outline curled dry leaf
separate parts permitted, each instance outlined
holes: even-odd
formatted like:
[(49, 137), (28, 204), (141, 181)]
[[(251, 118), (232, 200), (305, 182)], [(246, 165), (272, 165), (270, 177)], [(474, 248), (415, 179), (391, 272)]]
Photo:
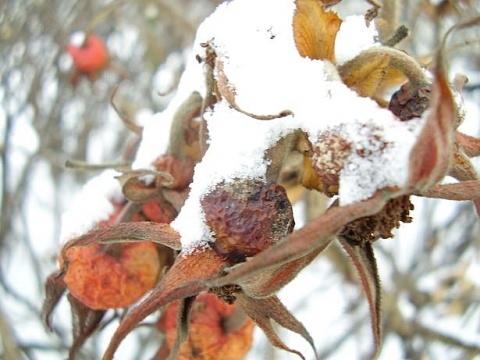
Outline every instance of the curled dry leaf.
[(284, 110), (277, 114), (265, 115), (260, 115), (251, 113), (240, 108), (236, 102), (236, 95), (235, 86), (230, 83), (223, 69), (223, 64), (221, 60), (215, 59), (215, 72), (217, 81), (216, 82), (216, 86), (221, 96), (227, 101), (229, 105), (237, 111), (252, 118), (259, 120), (272, 120), (292, 115), (295, 115), (289, 110)]
[(336, 35), (340, 27), (342, 20), (333, 12), (324, 10), (322, 6), (318, 0), (296, 0), (296, 9), (294, 14), (293, 23), (294, 36), (295, 44), (300, 55), (304, 57), (308, 57), (312, 59), (335, 61), (335, 43)]
[(376, 98), (377, 94), (382, 93), (377, 90), (382, 89), (382, 83), (392, 81), (387, 76), (397, 77), (399, 71), (407, 78), (410, 83), (408, 88), (411, 92), (408, 97), (417, 92), (418, 88), (429, 86), (429, 81), (426, 76), (424, 71), (417, 61), (402, 51), (386, 46), (376, 46), (363, 51), (353, 59), (338, 67), (339, 73), (345, 84), (357, 92), (360, 96)]

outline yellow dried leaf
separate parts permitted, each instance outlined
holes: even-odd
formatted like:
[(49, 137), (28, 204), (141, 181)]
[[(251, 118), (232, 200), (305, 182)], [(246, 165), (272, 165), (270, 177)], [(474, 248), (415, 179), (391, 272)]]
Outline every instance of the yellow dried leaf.
[(336, 35), (338, 31), (342, 21), (334, 12), (324, 10), (322, 6), (318, 0), (296, 0), (296, 9), (293, 20), (294, 39), (297, 49), (301, 56), (313, 59), (336, 61), (334, 52)]
[(360, 64), (355, 63), (355, 59), (341, 67), (340, 72), (342, 79), (346, 85), (357, 92), (360, 96), (367, 97), (372, 97), (375, 95), (380, 84), (384, 79), (389, 67), (391, 57), (387, 54), (379, 54)]

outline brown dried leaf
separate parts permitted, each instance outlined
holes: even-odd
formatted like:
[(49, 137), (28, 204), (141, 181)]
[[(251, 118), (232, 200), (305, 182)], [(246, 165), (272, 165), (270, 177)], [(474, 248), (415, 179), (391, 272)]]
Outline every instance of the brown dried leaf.
[(420, 195), (432, 198), (440, 198), (450, 200), (465, 201), (475, 199), (480, 199), (480, 180), (471, 180), (469, 181), (463, 181), (458, 183), (435, 185), (431, 187), (425, 192)]
[(210, 286), (222, 286), (242, 282), (247, 279), (265, 272), (270, 269), (274, 270), (279, 269), (282, 265), (293, 261), (308, 255), (313, 251), (320, 249), (319, 253), (324, 249), (332, 242), (339, 231), (347, 224), (361, 217), (368, 216), (376, 213), (382, 209), (386, 202), (393, 195), (384, 191), (376, 194), (371, 198), (362, 202), (342, 207), (335, 207), (331, 208), (321, 216), (310, 223), (274, 245), (249, 259), (250, 260), (232, 268), (228, 274), (219, 279), (210, 282)]
[(336, 35), (342, 22), (335, 12), (325, 11), (318, 0), (296, 0), (296, 9), (293, 20), (294, 38), (297, 49), (300, 55), (304, 57), (308, 57), (312, 59), (327, 60), (335, 63), (335, 56), (334, 52)]
[(411, 152), (409, 168), (409, 178), (407, 184), (407, 189), (411, 189), (415, 191), (424, 191), (442, 179), (447, 173), (449, 169), (453, 154), (455, 111), (453, 96), (443, 72), (437, 72), (436, 77), (436, 81), (433, 88), (431, 100), (430, 114)]
[(105, 314), (105, 310), (95, 310), (91, 309), (78, 300), (70, 294), (68, 296), (72, 313), (73, 337), (73, 343), (69, 351), (69, 359), (75, 359), (75, 355), (89, 337), (98, 327)]
[(269, 340), (274, 346), (295, 354), (304, 359), (306, 358), (301, 353), (286, 346), (276, 333), (272, 325), (271, 320), (273, 320), (280, 325), (302, 336), (311, 346), (315, 354), (315, 346), (312, 338), (306, 329), (284, 306), (276, 296), (267, 297), (269, 298), (256, 299), (242, 295), (240, 295), (236, 298), (238, 303), (249, 317), (264, 331)]
[[(119, 181), (122, 187), (122, 191), (125, 197), (130, 200), (136, 202), (143, 202), (158, 196), (161, 188), (172, 186), (174, 179), (171, 173), (152, 170), (129, 170), (123, 172), (118, 178)], [(148, 185), (143, 181), (138, 178), (146, 175), (152, 175), (156, 177), (155, 183)]]
[(380, 279), (378, 274), (378, 270), (374, 254), (372, 245), (370, 241), (365, 241), (358, 245), (352, 245), (350, 241), (342, 236), (339, 236), (339, 240), (344, 249), (347, 251), (357, 271), (363, 288), (369, 303), (372, 330), (374, 337), (375, 348), (371, 358), (375, 358), (379, 354), (382, 342), (381, 315), (381, 292)]
[(52, 313), (62, 296), (66, 290), (66, 286), (62, 279), (61, 275), (62, 275), (61, 271), (57, 271), (49, 275), (45, 283), (45, 289), (46, 297), (43, 305), (42, 312), (42, 318), (44, 323), (50, 331), (52, 330), (52, 326), (50, 317)]
[(480, 156), (480, 139), (475, 137), (470, 136), (462, 133), (458, 131), (455, 132), (455, 137), (457, 142), (463, 149), (465, 153), (468, 157), (476, 157)]
[(308, 265), (328, 246), (329, 242), (324, 245), (319, 247), (305, 256), (282, 265), (277, 268), (266, 269), (261, 273), (238, 281), (238, 284), (242, 289), (245, 294), (254, 298), (261, 298), (270, 296), (276, 293), (297, 276), (300, 271)]
[(224, 261), (211, 249), (205, 249), (185, 256), (179, 255), (171, 269), (166, 273), (164, 277), (148, 296), (137, 306), (133, 309), (124, 317), (112, 338), (108, 347), (104, 355), (103, 360), (108, 360), (113, 359), (114, 354), (123, 339), (146, 317), (161, 307), (173, 301), (182, 299), (197, 295), (202, 291), (207, 290), (206, 280), (219, 277), (223, 271), (224, 267)]
[(68, 261), (66, 257), (66, 253), (69, 248), (79, 246), (84, 246), (92, 244), (106, 244), (130, 242), (139, 242), (148, 241), (163, 245), (176, 250), (181, 250), (180, 235), (167, 224), (161, 224), (150, 222), (129, 222), (97, 228), (83, 235), (68, 241), (61, 250), (61, 257), (65, 266), (68, 266)]
[(236, 102), (235, 98), (236, 96), (235, 88), (229, 81), (223, 69), (223, 63), (219, 60), (215, 62), (216, 66), (217, 82), (217, 87), (220, 94), (227, 102), (232, 108), (241, 113), (252, 118), (259, 120), (272, 120), (292, 115), (294, 114), (289, 110), (284, 110), (277, 114), (267, 115), (259, 115), (251, 113), (240, 108)]

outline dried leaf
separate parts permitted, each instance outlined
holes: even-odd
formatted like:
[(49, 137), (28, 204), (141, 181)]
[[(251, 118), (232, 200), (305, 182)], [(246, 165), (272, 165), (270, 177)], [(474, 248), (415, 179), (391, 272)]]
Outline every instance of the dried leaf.
[(254, 298), (262, 298), (270, 296), (276, 293), (297, 276), (300, 271), (308, 265), (328, 246), (329, 242), (324, 245), (317, 248), (305, 256), (282, 265), (277, 268), (266, 269), (262, 273), (247, 277), (237, 282), (245, 294)]
[(418, 191), (424, 191), (442, 179), (447, 173), (449, 169), (453, 151), (455, 112), (453, 97), (443, 72), (436, 75), (436, 81), (432, 93), (432, 99), (429, 116), (411, 152), (409, 168), (409, 178), (407, 182), (407, 188)]
[(148, 241), (163, 245), (176, 250), (181, 250), (180, 235), (167, 224), (161, 224), (150, 222), (130, 222), (128, 223), (121, 223), (97, 228), (85, 234), (70, 240), (64, 246), (61, 252), (63, 260), (65, 260), (65, 253), (69, 248), (77, 246), (84, 246), (92, 244), (105, 244)]
[(212, 286), (222, 286), (234, 283), (239, 283), (255, 275), (263, 273), (269, 269), (277, 269), (282, 265), (308, 255), (309, 253), (318, 249), (324, 250), (333, 240), (342, 227), (358, 218), (375, 214), (382, 209), (389, 197), (394, 195), (383, 191), (376, 194), (371, 198), (362, 202), (342, 207), (337, 207), (331, 208), (321, 216), (276, 244), (254, 256), (246, 262), (232, 268), (228, 274), (219, 279), (208, 282)]
[(369, 303), (372, 330), (374, 337), (375, 349), (372, 358), (374, 358), (379, 354), (382, 342), (381, 315), (381, 292), (380, 279), (378, 274), (378, 270), (374, 254), (372, 245), (370, 241), (365, 241), (358, 245), (352, 245), (350, 241), (342, 236), (339, 237), (340, 242), (349, 255), (352, 260), (354, 265), (357, 270), (361, 283)]
[(456, 140), (463, 149), (465, 153), (468, 157), (476, 157), (480, 156), (480, 139), (475, 137), (470, 136), (462, 133), (456, 130), (455, 135)]
[(44, 323), (48, 329), (52, 330), (51, 318), (51, 314), (66, 290), (66, 286), (62, 279), (61, 275), (62, 275), (61, 271), (57, 271), (49, 275), (45, 283), (45, 289), (46, 297), (43, 305), (42, 312), (42, 318)]
[(342, 67), (340, 73), (342, 79), (346, 85), (363, 97), (373, 97), (377, 91), (378, 88), (384, 79), (390, 62), (390, 56), (387, 54), (380, 54), (372, 59), (371, 60), (356, 68), (347, 66)]
[(194, 125), (194, 118), (200, 116), (203, 103), (203, 99), (198, 92), (193, 92), (178, 108), (173, 118), (171, 127), (169, 145), (167, 151), (167, 155), (172, 155), (179, 160), (183, 160), (188, 157), (197, 161), (201, 159), (201, 152), (198, 135), (199, 127)]
[(211, 249), (205, 249), (185, 256), (179, 255), (174, 264), (148, 296), (125, 316), (111, 339), (110, 343), (104, 355), (103, 360), (108, 360), (113, 359), (114, 354), (123, 339), (146, 317), (161, 307), (173, 301), (182, 299), (196, 295), (202, 291), (207, 290), (206, 280), (219, 277), (223, 271), (224, 267), (223, 260)]
[(384, 83), (388, 83), (398, 78), (398, 71), (405, 75), (410, 82), (410, 88), (415, 92), (418, 88), (428, 85), (429, 82), (425, 75), (425, 73), (417, 61), (407, 54), (399, 50), (390, 47), (382, 46), (376, 46), (363, 51), (353, 59), (338, 67), (339, 73), (344, 82), (362, 96), (373, 97), (377, 92), (377, 90), (382, 91)]
[(236, 298), (238, 303), (246, 313), (265, 333), (271, 343), (275, 346), (279, 348), (298, 355), (301, 359), (306, 359), (300, 352), (287, 347), (283, 341), (279, 338), (272, 325), (271, 320), (273, 320), (282, 326), (302, 336), (311, 346), (315, 354), (316, 351), (314, 343), (312, 338), (304, 326), (287, 310), (276, 296), (272, 296), (267, 298), (256, 299), (242, 295), (240, 295)]
[(335, 61), (335, 56), (334, 52), (336, 35), (341, 25), (341, 20), (336, 13), (329, 11), (325, 11), (318, 0), (296, 0), (296, 9), (293, 20), (294, 39), (298, 51), (301, 56), (313, 59)]
[(89, 337), (98, 327), (105, 314), (105, 310), (94, 310), (86, 306), (69, 293), (68, 298), (70, 304), (72, 313), (73, 333), (73, 343), (69, 351), (69, 359), (75, 359), (75, 355), (77, 352)]
[[(118, 178), (119, 181), (122, 187), (122, 191), (125, 197), (130, 200), (136, 202), (143, 202), (158, 196), (161, 188), (172, 186), (174, 179), (171, 173), (152, 170), (129, 170), (124, 172)], [(152, 184), (147, 184), (138, 178), (149, 175), (152, 175), (156, 177), (156, 181)]]
[(215, 61), (216, 69), (217, 87), (221, 95), (233, 109), (245, 115), (258, 120), (272, 120), (288, 116), (293, 116), (293, 113), (289, 110), (284, 110), (277, 114), (267, 115), (259, 115), (251, 113), (240, 108), (236, 102), (235, 98), (236, 96), (235, 87), (229, 81), (223, 69), (223, 63), (219, 60)]

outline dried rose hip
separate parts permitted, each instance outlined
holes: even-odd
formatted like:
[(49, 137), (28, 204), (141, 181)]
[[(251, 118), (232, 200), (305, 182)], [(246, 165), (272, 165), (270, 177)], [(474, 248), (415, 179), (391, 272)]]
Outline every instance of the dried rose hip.
[(265, 249), (286, 236), (293, 230), (294, 224), (292, 208), (283, 187), (277, 184), (266, 184), (258, 180), (239, 180), (232, 183), (223, 183), (219, 185), (212, 191), (203, 197), (202, 205), (207, 223), (214, 233), (216, 239), (213, 246), (219, 255), (224, 256), (232, 263), (244, 262), (246, 258), (252, 256)]
[(95, 244), (82, 247), (73, 247), (67, 250), (66, 255), (69, 262), (67, 271), (63, 279), (70, 293), (87, 306), (93, 309), (106, 309), (127, 307), (136, 301), (155, 285), (160, 271), (161, 262), (156, 247), (153, 243), (121, 243), (123, 244), (103, 245)]
[[(193, 359), (210, 360), (218, 359), (229, 360), (242, 360), (252, 345), (254, 324), (252, 320), (246, 317), (238, 308), (236, 304), (229, 305), (212, 293), (202, 293), (197, 296), (190, 312), (190, 319), (188, 337), (186, 341), (181, 345), (179, 353), (178, 360), (189, 360)], [(176, 328), (178, 315), (178, 301), (168, 305), (163, 312), (158, 324), (160, 329), (166, 334), (162, 351), (169, 353), (175, 342), (177, 334)]]
[[(135, 243), (119, 243), (106, 245), (102, 244), (94, 244), (85, 246), (71, 247), (66, 252), (66, 258), (68, 262), (68, 267), (63, 280), (70, 293), (85, 305), (93, 309), (105, 309), (126, 307), (138, 300), (155, 285), (161, 269), (167, 261), (168, 253), (163, 250), (160, 254), (157, 247), (154, 243)], [(98, 228), (115, 223), (124, 206), (125, 205), (113, 202), (114, 212), (108, 220), (99, 223)], [(60, 267), (63, 268), (63, 261), (60, 256)]]

